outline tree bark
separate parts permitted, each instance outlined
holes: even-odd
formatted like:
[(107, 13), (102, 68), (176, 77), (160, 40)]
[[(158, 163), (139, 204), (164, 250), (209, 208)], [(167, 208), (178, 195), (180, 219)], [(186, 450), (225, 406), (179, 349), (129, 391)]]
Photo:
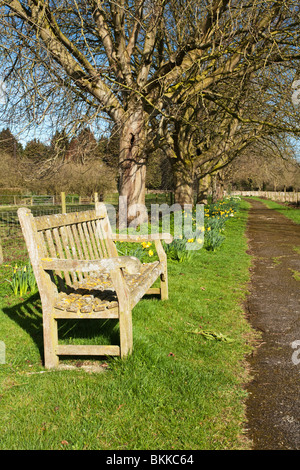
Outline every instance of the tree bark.
[(211, 175), (211, 179), (212, 197), (212, 203), (215, 203), (222, 199), (224, 195), (223, 187), (219, 173), (216, 173)]
[(193, 169), (191, 164), (184, 164), (179, 162), (173, 163), (173, 168), (175, 187), (175, 203), (180, 204), (183, 209), (184, 204), (189, 204), (194, 205), (193, 190)]
[(128, 221), (136, 217), (137, 205), (145, 205), (146, 162), (145, 148), (146, 128), (146, 115), (141, 107), (133, 110), (127, 113), (125, 122), (123, 124), (120, 139), (120, 156), (119, 165), (120, 175), (119, 192), (120, 196), (125, 197), (128, 211)]
[(204, 177), (202, 176), (198, 177), (197, 182), (197, 203), (201, 204), (199, 203), (207, 204), (208, 200), (208, 195), (210, 183), (210, 175), (205, 175)]

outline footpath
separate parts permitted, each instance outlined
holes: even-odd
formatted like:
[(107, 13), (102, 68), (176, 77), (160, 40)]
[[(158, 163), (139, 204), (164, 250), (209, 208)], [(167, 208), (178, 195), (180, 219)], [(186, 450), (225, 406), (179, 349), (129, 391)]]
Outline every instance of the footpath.
[(249, 361), (252, 379), (247, 388), (249, 395), (246, 403), (247, 409), (247, 433), (253, 444), (253, 450), (300, 450), (300, 227), (276, 211), (268, 208), (262, 203), (252, 200), (248, 223), (247, 234), (250, 252), (253, 257), (252, 278), (246, 308), (250, 324), (261, 333), (261, 341)]

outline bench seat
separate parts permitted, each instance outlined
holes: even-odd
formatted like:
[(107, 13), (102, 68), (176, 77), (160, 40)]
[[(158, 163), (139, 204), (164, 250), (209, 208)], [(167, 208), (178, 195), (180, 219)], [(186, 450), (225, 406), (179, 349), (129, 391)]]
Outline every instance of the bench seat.
[[(71, 313), (73, 318), (80, 317), (84, 314), (90, 314), (98, 318), (118, 318), (118, 300), (112, 280), (108, 273), (102, 273), (95, 276), (91, 276), (79, 282), (73, 283), (72, 293), (60, 293), (54, 306), (54, 318), (62, 318), (62, 311)], [(150, 287), (153, 283), (153, 279), (157, 279), (158, 276), (164, 272), (164, 266), (158, 261), (152, 263), (142, 264), (140, 272), (135, 274), (124, 273), (124, 278), (131, 295), (132, 307), (148, 292)]]

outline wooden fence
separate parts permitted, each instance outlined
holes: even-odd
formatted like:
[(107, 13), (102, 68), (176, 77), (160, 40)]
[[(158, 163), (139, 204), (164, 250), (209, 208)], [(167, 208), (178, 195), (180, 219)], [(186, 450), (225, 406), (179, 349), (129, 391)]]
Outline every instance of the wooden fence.
[(279, 192), (271, 191), (234, 191), (230, 193), (231, 196), (252, 197), (250, 196), (255, 197), (266, 198), (274, 201), (283, 202), (300, 203), (300, 192), (291, 192), (283, 191)]
[[(0, 206), (36, 206), (57, 205), (61, 205), (62, 201), (62, 195), (0, 195)], [(93, 204), (94, 201), (92, 197), (66, 195), (67, 204), (73, 205), (76, 204)]]

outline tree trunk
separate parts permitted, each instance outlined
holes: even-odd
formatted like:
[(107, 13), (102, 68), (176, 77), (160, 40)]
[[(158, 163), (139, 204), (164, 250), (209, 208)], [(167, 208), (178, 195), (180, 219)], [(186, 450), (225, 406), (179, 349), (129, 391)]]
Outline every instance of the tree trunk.
[(185, 165), (181, 163), (176, 162), (175, 165), (173, 161), (173, 167), (175, 187), (175, 203), (180, 204), (183, 209), (184, 204), (189, 204), (194, 205), (193, 190), (193, 170), (192, 165), (188, 164)]
[(144, 151), (146, 131), (146, 117), (142, 108), (137, 108), (126, 116), (126, 120), (123, 125), (120, 140), (120, 156), (119, 165), (120, 173), (119, 194), (126, 200), (127, 210), (127, 220), (129, 221), (135, 218), (137, 214), (138, 205), (145, 205), (146, 158), (145, 151)]
[(208, 200), (208, 195), (210, 183), (210, 177), (211, 176), (207, 175), (203, 177), (199, 177), (197, 181), (197, 203), (200, 203), (207, 204)]
[(218, 173), (211, 175), (212, 195), (212, 203), (216, 203), (217, 201), (222, 199), (224, 195), (223, 186), (221, 182), (220, 177)]

